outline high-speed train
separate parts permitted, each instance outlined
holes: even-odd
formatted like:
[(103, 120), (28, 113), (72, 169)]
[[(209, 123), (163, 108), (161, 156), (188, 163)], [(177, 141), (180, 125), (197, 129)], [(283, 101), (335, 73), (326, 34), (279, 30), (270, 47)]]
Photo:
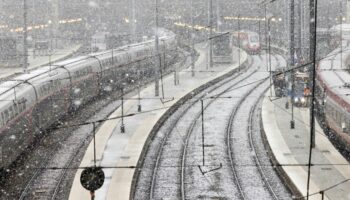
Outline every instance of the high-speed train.
[[(156, 68), (152, 63), (156, 54), (154, 39), (147, 41), (99, 53), (87, 55), (58, 62), (51, 66), (47, 66), (34, 70), (27, 74), (21, 74), (9, 80), (0, 83), (0, 170), (2, 174), (31, 143), (35, 137), (40, 136), (41, 130), (45, 130), (71, 111), (77, 110), (82, 105), (98, 95), (105, 94), (116, 89), (121, 89), (123, 83), (128, 81), (141, 79), (154, 76)], [(166, 30), (162, 30), (159, 37), (159, 56), (164, 51), (168, 52), (166, 59), (172, 59), (177, 45), (175, 35), (171, 32)]]
[[(344, 144), (350, 148), (350, 79), (350, 74), (347, 70), (341, 69), (340, 60), (340, 54), (337, 54), (336, 50), (330, 54), (333, 55), (338, 55), (335, 57), (327, 57), (327, 59), (323, 59), (318, 65), (317, 78), (317, 96), (318, 100), (317, 102), (319, 107), (320, 115), (328, 127), (332, 129), (335, 133), (337, 138)], [(344, 54), (344, 58), (350, 58), (350, 54)], [(349, 59), (344, 59), (345, 62), (348, 63)], [(345, 67), (349, 67), (344, 64), (343, 65)]]
[(239, 46), (245, 50), (246, 51), (252, 54), (256, 54), (260, 52), (261, 48), (259, 37), (259, 34), (255, 32), (245, 30), (241, 30), (239, 31), (233, 32), (233, 36), (232, 39), (233, 45), (238, 47)]

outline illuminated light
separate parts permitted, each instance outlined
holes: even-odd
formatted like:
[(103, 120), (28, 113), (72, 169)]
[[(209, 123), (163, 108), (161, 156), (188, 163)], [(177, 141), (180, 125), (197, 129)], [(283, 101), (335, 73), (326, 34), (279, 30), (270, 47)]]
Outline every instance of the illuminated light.
[(281, 22), (282, 20), (282, 18), (277, 19)]
[(30, 26), (26, 29), (28, 30), (32, 30), (33, 28), (34, 27)]
[(49, 19), (48, 24), (51, 24), (53, 22), (50, 20)]
[(130, 22), (128, 18), (124, 18), (124, 20), (127, 24), (128, 23)]

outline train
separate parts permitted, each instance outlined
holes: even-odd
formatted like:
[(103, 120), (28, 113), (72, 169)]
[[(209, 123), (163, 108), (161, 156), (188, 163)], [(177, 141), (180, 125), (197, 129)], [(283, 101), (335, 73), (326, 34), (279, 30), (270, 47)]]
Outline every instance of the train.
[(310, 105), (310, 98), (311, 96), (309, 74), (305, 72), (301, 72), (297, 71), (294, 74), (294, 83), (293, 87), (294, 87), (293, 95), (293, 99), (292, 103), (296, 106), (302, 107), (306, 107)]
[(30, 72), (18, 75), (0, 83), (0, 176), (7, 172), (6, 171), (27, 148), (42, 132), (63, 118), (67, 113), (76, 111), (82, 106), (98, 96), (107, 95), (113, 91), (122, 90), (125, 84), (132, 83), (134, 79), (141, 81), (147, 78), (154, 77), (156, 68), (154, 65), (155, 56), (160, 56), (163, 61), (172, 59), (175, 60), (177, 49), (176, 35), (172, 32), (167, 30), (159, 30), (159, 54), (156, 53), (155, 40), (153, 39), (140, 43), (129, 45), (110, 50), (69, 59), (55, 63), (49, 66), (44, 66)]
[(259, 54), (261, 47), (259, 39), (259, 35), (256, 33), (251, 31), (241, 30), (242, 31), (230, 32), (216, 32), (216, 36), (212, 37), (213, 45), (213, 63), (233, 63), (233, 58), (234, 46), (239, 47), (244, 50), (248, 53), (253, 54)]
[(259, 34), (255, 32), (245, 30), (241, 30), (239, 31), (233, 32), (232, 42), (233, 44), (234, 45), (241, 48), (251, 54), (256, 54), (260, 53), (261, 49), (260, 39), (259, 38)]
[[(317, 74), (317, 93), (316, 97), (317, 99), (316, 104), (318, 108), (318, 114), (321, 120), (326, 127), (331, 129), (335, 134), (337, 141), (348, 149), (350, 149), (350, 100), (349, 96), (350, 92), (350, 73), (346, 70), (340, 68), (340, 65), (333, 65), (332, 63), (334, 58), (329, 57), (324, 59), (318, 63)], [(343, 56), (349, 58), (349, 54)], [(348, 62), (348, 58), (343, 61)], [(330, 54), (333, 54), (336, 50)]]

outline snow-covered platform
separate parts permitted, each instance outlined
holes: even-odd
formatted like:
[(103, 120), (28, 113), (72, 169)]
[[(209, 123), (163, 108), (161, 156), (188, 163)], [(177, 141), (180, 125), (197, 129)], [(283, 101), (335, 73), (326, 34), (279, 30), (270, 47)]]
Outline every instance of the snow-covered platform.
[[(306, 196), (307, 192), (307, 183), (310, 134), (309, 109), (294, 107), (294, 111), (295, 129), (290, 129), (291, 111), (291, 106), (287, 109), (285, 109), (286, 98), (282, 98), (275, 100), (271, 100), (267, 95), (263, 101), (262, 114), (262, 122), (268, 145), (274, 157), (273, 159), (278, 165), (277, 170), (283, 174), (290, 187), (302, 196)], [(324, 191), (324, 199), (335, 200), (350, 200), (350, 181), (345, 181), (350, 179), (350, 165), (332, 145), (317, 122), (316, 127), (316, 146), (312, 151), (312, 160), (310, 188), (310, 199), (321, 199), (321, 191)]]
[[(96, 200), (103, 199), (108, 199), (129, 200), (131, 186), (135, 169), (127, 167), (132, 166), (136, 166), (142, 151), (144, 145), (153, 127), (164, 113), (181, 98), (202, 85), (233, 70), (238, 67), (238, 62), (228, 65), (222, 65), (207, 69), (207, 58), (206, 56), (207, 48), (201, 44), (196, 47), (200, 55), (196, 63), (196, 72), (195, 77), (192, 77), (190, 67), (179, 72), (179, 84), (174, 86), (174, 79), (173, 74), (164, 78), (164, 100), (162, 103), (161, 98), (155, 98), (154, 93), (154, 84), (149, 85), (141, 91), (141, 97), (142, 113), (124, 119), (125, 128), (126, 132), (124, 134), (120, 133), (121, 119), (113, 120), (105, 122), (99, 129), (96, 134), (97, 148), (96, 150), (97, 166), (112, 166), (121, 168), (103, 168), (106, 178), (103, 187), (96, 192), (95, 197)], [(90, 192), (84, 189), (80, 183), (80, 177), (82, 170), (78, 170), (75, 176), (73, 184), (70, 193), (69, 199), (74, 200), (90, 199)], [(137, 95), (124, 101), (124, 114), (137, 113), (138, 104)], [(93, 142), (91, 142), (80, 165), (82, 167), (93, 166)], [(117, 109), (110, 117), (121, 116), (121, 109)], [(248, 58), (246, 54), (242, 52), (241, 63), (246, 62)]]

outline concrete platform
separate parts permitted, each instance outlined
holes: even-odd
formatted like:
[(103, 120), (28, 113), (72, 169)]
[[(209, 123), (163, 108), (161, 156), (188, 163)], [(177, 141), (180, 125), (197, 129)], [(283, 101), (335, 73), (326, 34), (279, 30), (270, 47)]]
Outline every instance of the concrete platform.
[[(299, 108), (295, 107), (294, 111), (295, 129), (290, 129), (291, 111), (290, 105), (288, 110), (285, 109), (286, 98), (283, 98), (271, 101), (267, 93), (263, 103), (262, 112), (262, 122), (267, 141), (269, 145), (277, 163), (281, 165), (282, 170), (289, 182), (290, 186), (296, 188), (302, 196), (306, 196), (307, 192), (307, 167), (309, 156), (310, 129), (309, 122), (310, 117), (308, 108)], [(325, 135), (318, 123), (316, 125), (316, 146), (312, 151), (312, 164), (315, 164), (311, 168), (310, 195), (310, 199), (321, 199), (320, 191), (324, 191), (324, 199), (335, 200), (350, 200), (350, 180), (333, 188), (329, 188), (350, 178), (350, 165), (333, 146)]]
[[(181, 98), (196, 88), (218, 77), (223, 75), (237, 67), (237, 63), (230, 65), (221, 65), (207, 70), (206, 48), (203, 44), (196, 46), (200, 56), (196, 63), (196, 74), (193, 78), (189, 69), (184, 69), (179, 74), (179, 85), (174, 86), (174, 80), (173, 75), (164, 78), (164, 91), (165, 101), (174, 98), (174, 100), (164, 103), (161, 102), (160, 98), (154, 98), (154, 84), (151, 84), (141, 91), (141, 98), (146, 98), (141, 101), (142, 109), (145, 113), (137, 115), (124, 119), (126, 133), (120, 133), (120, 128), (121, 120), (119, 119), (105, 122), (99, 129), (96, 136), (97, 146), (97, 154), (98, 166), (106, 166), (123, 167), (121, 168), (114, 168), (104, 169), (106, 180), (102, 188), (96, 191), (96, 200), (103, 199), (108, 199), (129, 200), (131, 185), (135, 169), (127, 168), (127, 166), (136, 166), (146, 140), (153, 127), (164, 113)], [(81, 186), (80, 181), (80, 177), (82, 170), (77, 171), (71, 190), (69, 200), (85, 200), (90, 198), (90, 193)], [(87, 167), (93, 165), (93, 143), (91, 143), (88, 148), (80, 166)], [(124, 114), (137, 113), (138, 100), (126, 100), (124, 106)], [(121, 110), (117, 109), (110, 117), (121, 115)], [(241, 57), (241, 63), (247, 60), (247, 56), (244, 52)], [(131, 99), (137, 99), (137, 95)]]

